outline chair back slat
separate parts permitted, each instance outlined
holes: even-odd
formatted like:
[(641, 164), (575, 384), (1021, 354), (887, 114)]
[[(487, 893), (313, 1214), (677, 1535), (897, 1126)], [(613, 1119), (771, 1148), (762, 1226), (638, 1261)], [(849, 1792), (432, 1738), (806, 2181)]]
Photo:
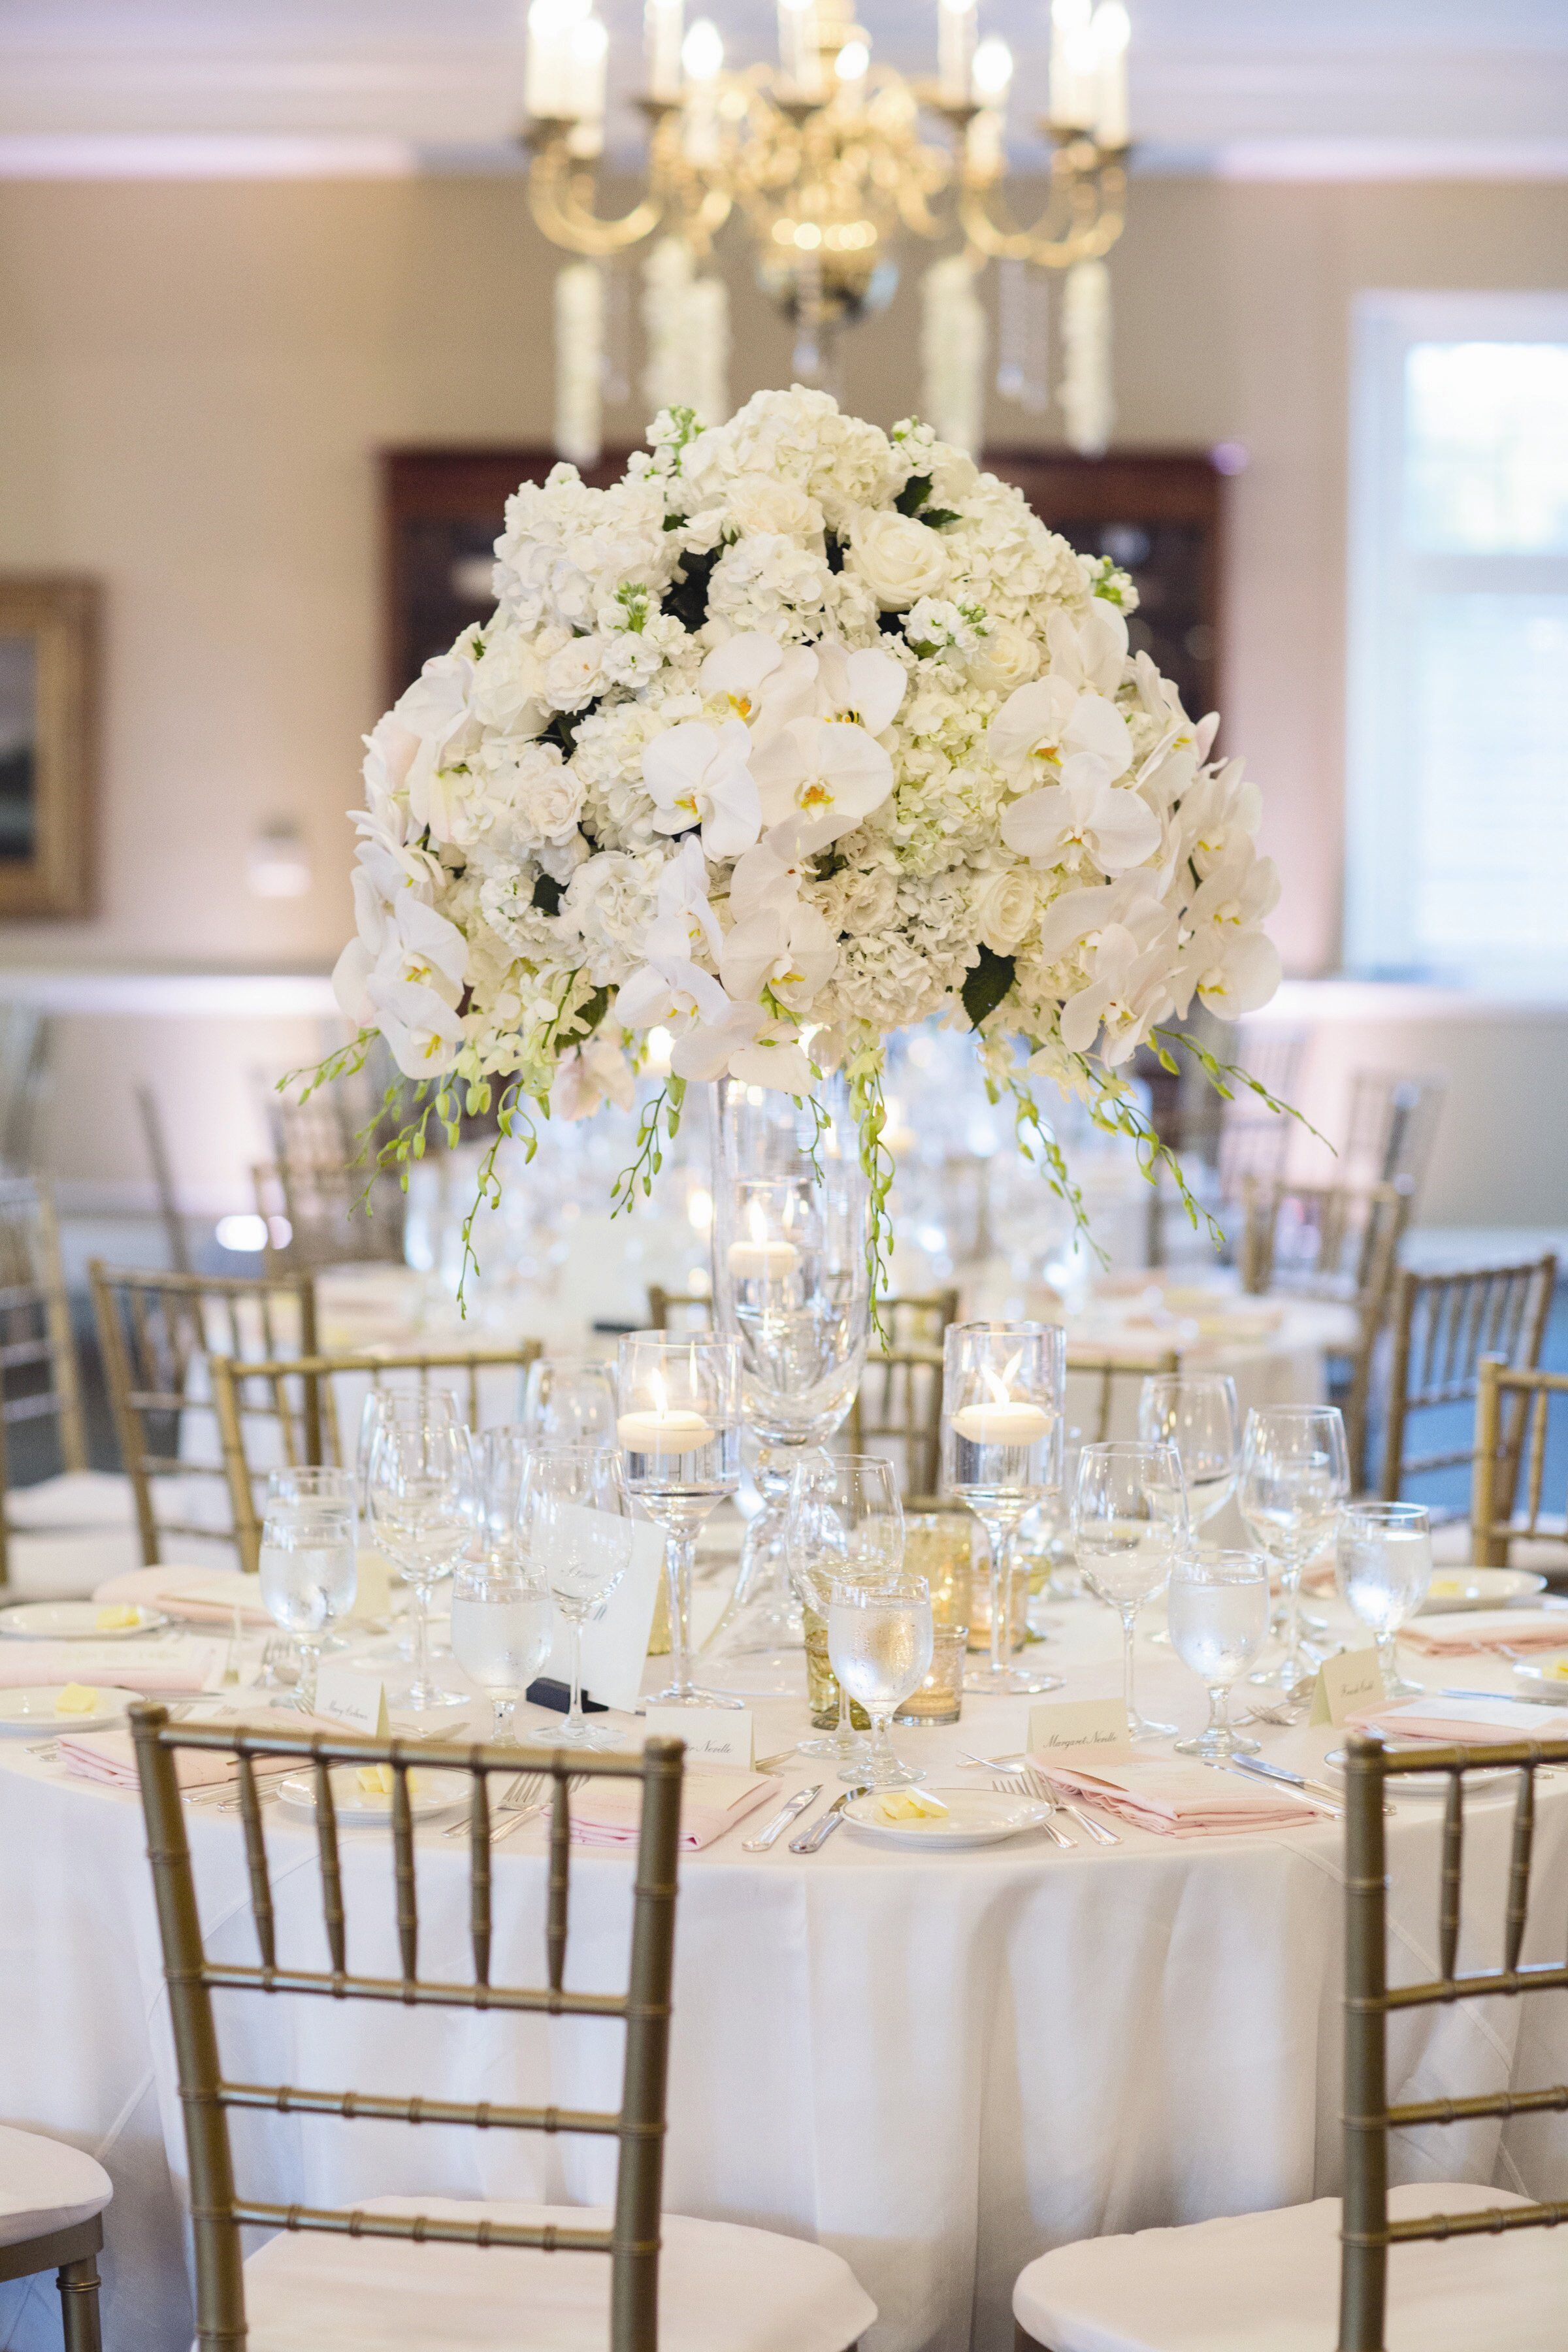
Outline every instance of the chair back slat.
[[(1497, 1358), (1486, 1357), (1479, 1367), (1472, 1470), (1470, 1530), (1472, 1555), (1479, 1564), (1507, 1566), (1511, 1542), (1519, 1538), (1560, 1548), (1568, 1570), (1568, 1478), (1564, 1482), (1561, 1510), (1546, 1511), (1546, 1477), (1553, 1402), (1561, 1403), (1563, 1421), (1568, 1421), (1568, 1372), (1511, 1368)], [(1519, 1504), (1522, 1471), (1523, 1502)]]
[(1462, 1775), (1452, 1774), (1446, 1795), (1440, 1875), (1439, 1954), (1440, 1971), (1445, 1978), (1451, 1978), (1455, 1971), (1460, 1923), (1463, 1829), (1463, 1798)]
[(1411, 1416), (1477, 1400), (1482, 1360), (1492, 1355), (1514, 1369), (1532, 1369), (1538, 1361), (1556, 1286), (1557, 1260), (1551, 1253), (1536, 1260), (1421, 1274), (1406, 1268), (1397, 1276), (1392, 1314), (1393, 1342), (1380, 1492), (1385, 1499), (1396, 1499), (1410, 1478), (1469, 1463), (1474, 1449), (1470, 1444), (1417, 1454), (1410, 1450)]
[(88, 1456), (77, 1354), (52, 1193), (45, 1179), (29, 1176), (0, 1179), (0, 1591), (7, 1583), (9, 1524), (7, 1429), (52, 1420), (60, 1469), (70, 1473), (87, 1468)]
[[(605, 2253), (611, 2263), (609, 2352), (657, 2352), (662, 2168), (683, 1748), (679, 1741), (650, 1739), (639, 1757), (436, 1743), (170, 1722), (165, 1708), (140, 1700), (131, 1709), (185, 2124), (196, 2256), (198, 2352), (235, 2352), (246, 2340), (240, 2231), (245, 2225), (399, 2240)], [(230, 2081), (224, 2076), (211, 2000), (216, 1990), (398, 2000), (409, 2005), (536, 2012), (616, 2021), (626, 2032), (620, 2100), (614, 2111), (573, 2110)], [(612, 2227), (491, 2222), (258, 2202), (237, 2193), (228, 2133), (229, 2109), (614, 2137), (618, 2146)], [(243, 1796), (258, 1758), (297, 1758), (314, 1773), (331, 1972), (279, 1965), (259, 1803), (253, 1817), (261, 1865), (250, 1871), (251, 1905), (261, 1958), (259, 1967), (214, 1961), (205, 1950), (176, 1766), (181, 1748), (233, 1757), (238, 1766), (248, 1853), (252, 1816)], [(619, 1994), (564, 1990), (571, 1786), (596, 1777), (638, 1780), (642, 1790), (626, 1991)], [(491, 1984), (489, 1776), (524, 1771), (552, 1780), (546, 1988)], [(420, 1977), (415, 1846), (406, 1773), (413, 1767), (468, 1774), (476, 1785), (469, 1818), (472, 1982), (456, 1983)], [(400, 1977), (391, 1980), (348, 1972), (331, 1768), (390, 1766)]]
[(1534, 1775), (1528, 1772), (1521, 1775), (1511, 1839), (1505, 1936), (1504, 1969), (1511, 1975), (1517, 1969), (1527, 1926), (1534, 1829)]
[(276, 1923), (253, 1759), (247, 1754), (237, 1759), (237, 1785), (251, 1897), (251, 1907), (262, 1968), (270, 1971), (276, 1965)]

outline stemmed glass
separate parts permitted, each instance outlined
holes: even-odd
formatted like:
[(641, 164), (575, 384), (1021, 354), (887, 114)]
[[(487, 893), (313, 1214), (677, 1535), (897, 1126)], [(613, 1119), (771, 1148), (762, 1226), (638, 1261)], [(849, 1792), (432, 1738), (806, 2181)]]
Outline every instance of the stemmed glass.
[(528, 1370), (523, 1408), (523, 1428), (532, 1442), (601, 1444), (615, 1444), (616, 1408), (615, 1371), (610, 1364), (576, 1358), (545, 1356), (536, 1360)]
[(522, 1535), (531, 1560), (542, 1570), (555, 1605), (569, 1627), (571, 1702), (566, 1721), (552, 1735), (554, 1741), (590, 1748), (621, 1745), (622, 1732), (585, 1717), (582, 1705), (581, 1641), (584, 1623), (601, 1616), (630, 1562), (634, 1535), (620, 1454), (615, 1445), (537, 1447), (531, 1455), (521, 1507)]
[(1337, 1531), (1336, 1580), (1341, 1598), (1361, 1622), (1375, 1633), (1385, 1694), (1391, 1699), (1419, 1696), (1426, 1686), (1400, 1675), (1395, 1657), (1397, 1632), (1420, 1607), (1429, 1589), (1433, 1570), (1429, 1511), (1424, 1506), (1398, 1501), (1353, 1503), (1345, 1510)]
[[(893, 1465), (879, 1456), (834, 1456), (817, 1451), (807, 1454), (792, 1474), (787, 1519), (787, 1540), (791, 1576), (805, 1608), (821, 1621), (826, 1634), (835, 1585), (884, 1586), (902, 1564), (905, 1524)], [(798, 1753), (838, 1759), (845, 1778), (859, 1780), (864, 1740), (852, 1726), (848, 1696), (840, 1682), (838, 1724), (831, 1734), (800, 1742)]]
[(489, 1696), (491, 1706), (490, 1739), (500, 1744), (514, 1740), (513, 1712), (549, 1654), (552, 1627), (551, 1593), (538, 1568), (521, 1557), (491, 1556), (461, 1563), (454, 1577), (451, 1604), (451, 1647), (458, 1664)]
[(1037, 1501), (1059, 1484), (1065, 1360), (1064, 1333), (1058, 1326), (1030, 1322), (975, 1322), (949, 1325), (944, 1339), (942, 1465), (942, 1487), (966, 1503), (985, 1529), (990, 1554), (991, 1651), (989, 1664), (966, 1677), (965, 1689), (1005, 1694), (1038, 1693), (1060, 1687), (1060, 1678), (1036, 1675), (1010, 1663), (1007, 1657), (1012, 1544), (1018, 1523)]
[(897, 1707), (918, 1687), (930, 1670), (933, 1647), (932, 1613), (928, 1580), (900, 1572), (876, 1585), (835, 1583), (828, 1610), (829, 1660), (843, 1689), (864, 1707), (871, 1720), (870, 1746), (865, 1761), (845, 1769), (839, 1777), (876, 1789), (920, 1780), (924, 1771), (901, 1761), (892, 1750), (889, 1725)]
[(663, 1706), (741, 1706), (743, 1701), (699, 1688), (691, 1680), (690, 1602), (698, 1529), (721, 1500), (734, 1492), (739, 1480), (740, 1347), (733, 1336), (715, 1333), (676, 1335), (650, 1332), (623, 1337), (619, 1346), (617, 1435), (624, 1457), (626, 1489), (666, 1533), (671, 1680), (653, 1699)]
[(1209, 1723), (1199, 1736), (1175, 1741), (1177, 1752), (1223, 1761), (1239, 1753), (1258, 1753), (1258, 1743), (1234, 1731), (1228, 1715), (1230, 1691), (1265, 1643), (1269, 1627), (1269, 1591), (1267, 1563), (1261, 1554), (1239, 1550), (1201, 1549), (1177, 1559), (1171, 1571), (1167, 1598), (1170, 1641), (1181, 1661), (1204, 1681), (1210, 1701)]
[(1173, 1735), (1176, 1727), (1150, 1721), (1140, 1715), (1134, 1702), (1134, 1633), (1138, 1609), (1163, 1588), (1187, 1538), (1185, 1494), (1179, 1456), (1172, 1444), (1114, 1441), (1086, 1445), (1081, 1452), (1074, 1506), (1074, 1534), (1079, 1563), (1089, 1589), (1119, 1612), (1122, 1622), (1124, 1697), (1131, 1738), (1139, 1741)]
[(399, 1696), (399, 1703), (417, 1711), (462, 1702), (466, 1695), (437, 1685), (430, 1671), (428, 1618), (434, 1588), (452, 1569), (473, 1538), (478, 1507), (477, 1478), (469, 1433), (458, 1415), (458, 1399), (447, 1391), (384, 1397), (373, 1445), (366, 1482), (372, 1525), (378, 1546), (402, 1572), (410, 1589), (414, 1637), (412, 1682)]
[(313, 1709), (321, 1639), (331, 1622), (352, 1606), (356, 1591), (355, 1507), (352, 1473), (338, 1467), (311, 1467), (279, 1469), (270, 1474), (259, 1551), (261, 1599), (274, 1622), (293, 1637), (301, 1662), (292, 1703), (303, 1711)]
[(1229, 1374), (1154, 1374), (1144, 1379), (1140, 1394), (1137, 1434), (1140, 1441), (1174, 1444), (1180, 1459), (1186, 1490), (1189, 1519), (1194, 1530), (1200, 1529), (1222, 1509), (1235, 1492), (1241, 1462), (1242, 1428), (1235, 1382)]
[(1253, 1682), (1280, 1685), (1287, 1694), (1316, 1668), (1316, 1660), (1301, 1644), (1300, 1582), (1306, 1561), (1332, 1534), (1350, 1489), (1348, 1452), (1342, 1418), (1337, 1407), (1270, 1406), (1248, 1412), (1244, 1437), (1238, 1503), (1250, 1533), (1278, 1568), (1286, 1603), (1283, 1656), (1276, 1665), (1252, 1675)]

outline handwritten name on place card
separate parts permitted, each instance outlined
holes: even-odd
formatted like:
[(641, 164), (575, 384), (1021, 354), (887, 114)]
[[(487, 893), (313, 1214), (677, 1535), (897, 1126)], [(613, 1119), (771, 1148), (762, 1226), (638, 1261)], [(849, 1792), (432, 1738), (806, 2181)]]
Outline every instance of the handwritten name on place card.
[(1035, 1706), (1029, 1712), (1028, 1752), (1032, 1755), (1059, 1756), (1093, 1754), (1103, 1760), (1121, 1759), (1132, 1754), (1125, 1704), (1120, 1699), (1109, 1699)]
[(748, 1770), (753, 1765), (754, 1719), (751, 1710), (650, 1706), (646, 1709), (646, 1737), (678, 1738), (685, 1742), (688, 1762), (725, 1763)]
[(384, 1680), (362, 1669), (347, 1665), (321, 1664), (318, 1670), (315, 1713), (368, 1737), (384, 1738), (388, 1733), (388, 1714)]
[(1382, 1705), (1384, 1695), (1381, 1669), (1376, 1649), (1347, 1650), (1324, 1661), (1319, 1671), (1309, 1721), (1314, 1725), (1342, 1726), (1350, 1714)]

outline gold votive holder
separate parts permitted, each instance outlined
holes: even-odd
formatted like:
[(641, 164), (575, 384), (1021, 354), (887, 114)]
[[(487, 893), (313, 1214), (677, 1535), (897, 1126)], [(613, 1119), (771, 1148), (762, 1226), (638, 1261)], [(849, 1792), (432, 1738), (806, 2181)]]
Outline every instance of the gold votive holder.
[[(1009, 1580), (1006, 1650), (1010, 1655), (1021, 1649), (1027, 1636), (1027, 1615), (1030, 1595), (1028, 1563), (1015, 1557)], [(989, 1563), (987, 1559), (974, 1575), (969, 1629), (969, 1649), (974, 1653), (989, 1654), (991, 1643), (991, 1615)]]
[(976, 1521), (968, 1510), (906, 1510), (903, 1567), (908, 1573), (925, 1577), (930, 1589), (934, 1626), (970, 1626), (972, 1621), (973, 1557)]
[[(808, 1705), (813, 1727), (821, 1729), (835, 1729), (839, 1723), (841, 1687), (829, 1662), (827, 1624), (825, 1618), (805, 1605), (802, 1610), (805, 1652)], [(869, 1729), (869, 1717), (858, 1701), (849, 1700), (849, 1717), (854, 1729)]]
[(894, 1721), (909, 1724), (946, 1725), (960, 1720), (968, 1634), (963, 1624), (933, 1626), (931, 1666), (925, 1678), (896, 1712)]

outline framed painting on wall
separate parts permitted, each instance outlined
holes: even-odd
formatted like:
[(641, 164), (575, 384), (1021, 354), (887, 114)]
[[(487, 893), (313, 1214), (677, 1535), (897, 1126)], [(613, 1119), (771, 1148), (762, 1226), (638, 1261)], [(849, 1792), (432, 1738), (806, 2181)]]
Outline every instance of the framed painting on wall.
[(99, 594), (96, 583), (79, 578), (0, 576), (0, 918), (23, 919), (80, 917), (92, 906), (96, 664)]

